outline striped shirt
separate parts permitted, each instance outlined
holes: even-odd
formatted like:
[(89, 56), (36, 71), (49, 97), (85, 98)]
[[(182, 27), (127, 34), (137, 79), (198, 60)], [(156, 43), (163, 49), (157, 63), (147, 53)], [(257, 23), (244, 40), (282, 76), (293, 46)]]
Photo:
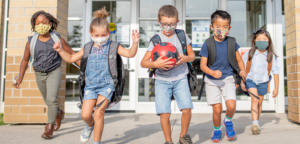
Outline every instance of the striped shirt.
[[(257, 50), (256, 50), (253, 56), (252, 60), (251, 67), (250, 71), (247, 76), (247, 79), (251, 79), (253, 82), (257, 84), (264, 83), (269, 81), (268, 70), (268, 65), (267, 58), (268, 52), (266, 51), (263, 53), (261, 53)], [(272, 69), (271, 70), (272, 74), (279, 74), (280, 72), (280, 66), (277, 58), (273, 55)], [(249, 51), (243, 55), (243, 59), (246, 69), (248, 59)]]

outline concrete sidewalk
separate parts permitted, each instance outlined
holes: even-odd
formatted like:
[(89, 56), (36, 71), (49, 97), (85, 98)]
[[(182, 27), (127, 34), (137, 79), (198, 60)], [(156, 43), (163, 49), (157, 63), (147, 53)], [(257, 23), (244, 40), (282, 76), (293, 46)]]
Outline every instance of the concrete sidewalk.
[[(154, 114), (114, 113), (112, 114), (106, 114), (105, 119), (105, 126), (102, 143), (107, 144), (161, 144), (165, 143), (163, 133), (160, 126), (159, 117)], [(250, 129), (252, 122), (250, 113), (239, 114), (234, 115), (233, 122), (238, 137), (233, 141), (228, 141), (224, 135), (224, 126), (222, 129), (223, 132), (222, 143), (251, 143), (262, 144), (266, 143), (279, 144), (299, 144), (300, 129), (300, 125), (289, 122), (286, 114), (262, 114), (260, 124), (262, 127), (262, 131), (260, 135), (252, 135)], [(44, 129), (44, 125), (10, 125), (0, 126), (0, 143), (3, 144), (80, 144), (79, 136), (85, 125), (79, 114), (73, 114), (65, 117), (62, 125), (59, 131), (55, 132), (53, 140), (45, 140), (40, 137)], [(189, 131), (193, 141), (195, 144), (204, 143), (212, 143), (210, 140), (213, 128), (212, 119), (212, 114), (193, 114)], [(171, 114), (171, 123), (173, 128), (172, 133), (173, 141), (177, 144), (179, 139), (181, 114)], [(90, 140), (86, 143), (93, 143), (93, 135)]]

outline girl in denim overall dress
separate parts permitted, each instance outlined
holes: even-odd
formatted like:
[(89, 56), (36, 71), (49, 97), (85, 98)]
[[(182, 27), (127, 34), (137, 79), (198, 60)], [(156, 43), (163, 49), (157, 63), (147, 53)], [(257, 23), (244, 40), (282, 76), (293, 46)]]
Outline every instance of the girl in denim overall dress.
[(268, 92), (268, 85), (270, 80), (269, 76), (271, 71), (274, 77), (275, 87), (273, 91), (273, 98), (277, 97), (278, 93), (279, 82), (279, 78), (280, 66), (275, 53), (274, 53), (272, 41), (269, 32), (265, 30), (257, 30), (254, 34), (252, 41), (252, 47), (249, 52), (246, 52), (243, 56), (243, 60), (245, 64), (247, 71), (246, 84), (243, 82), (241, 82), (241, 87), (244, 91), (248, 91), (251, 95), (255, 95), (259, 97), (259, 100), (252, 96), (251, 99), (251, 112), (253, 123), (251, 127), (252, 134), (259, 134), (261, 130), (259, 124), (259, 119), (261, 114), (262, 108), (262, 104), (264, 97)]
[[(81, 142), (87, 142), (89, 139), (93, 130), (94, 130), (94, 144), (101, 144), (101, 138), (103, 130), (104, 124), (104, 115), (105, 111), (114, 91), (114, 84), (109, 69), (108, 60), (108, 56), (110, 41), (108, 40), (109, 36), (109, 25), (106, 19), (109, 15), (103, 7), (101, 10), (98, 10), (93, 13), (93, 20), (90, 25), (90, 30), (91, 38), (94, 42), (91, 52), (89, 55), (86, 70), (86, 84), (84, 90), (84, 96), (81, 115), (83, 120), (86, 122), (86, 126), (82, 132), (80, 136)], [(118, 50), (118, 54), (124, 57), (130, 58), (135, 56), (137, 51), (140, 36), (137, 30), (132, 30), (132, 39), (133, 43), (131, 49), (126, 49), (119, 45)], [(57, 51), (66, 62), (71, 63), (81, 59), (84, 53), (84, 47), (79, 52), (75, 54), (71, 54), (67, 53), (61, 48), (59, 43), (56, 43), (53, 48)], [(95, 106), (94, 117), (92, 115)]]

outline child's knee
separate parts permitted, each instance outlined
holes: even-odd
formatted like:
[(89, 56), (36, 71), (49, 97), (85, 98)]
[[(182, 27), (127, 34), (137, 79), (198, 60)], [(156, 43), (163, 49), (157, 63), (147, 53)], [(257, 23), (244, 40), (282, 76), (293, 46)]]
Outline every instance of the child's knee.
[(162, 113), (164, 114), (160, 114), (160, 117), (163, 119), (169, 119), (170, 117), (170, 113)]
[(92, 116), (86, 113), (81, 113), (81, 116), (83, 120), (86, 120), (92, 117)]
[(182, 113), (185, 114), (191, 114), (191, 109), (189, 108), (187, 109), (182, 109)]
[(96, 121), (104, 118), (105, 110), (95, 110), (94, 115), (95, 122)]

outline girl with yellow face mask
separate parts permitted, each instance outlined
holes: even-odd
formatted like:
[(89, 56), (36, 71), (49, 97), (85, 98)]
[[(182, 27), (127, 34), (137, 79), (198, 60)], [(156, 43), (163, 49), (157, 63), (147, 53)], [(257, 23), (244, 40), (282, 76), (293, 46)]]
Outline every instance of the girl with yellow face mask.
[[(39, 89), (43, 97), (45, 103), (48, 107), (47, 115), (48, 119), (47, 124), (45, 128), (45, 132), (42, 134), (42, 138), (51, 139), (54, 131), (59, 129), (61, 121), (64, 117), (64, 112), (58, 108), (58, 94), (61, 82), (62, 72), (61, 65), (62, 59), (58, 53), (53, 49), (54, 41), (51, 37), (50, 32), (54, 33), (58, 26), (59, 21), (50, 14), (43, 11), (38, 11), (32, 16), (31, 21), (32, 31), (39, 33), (37, 40), (32, 40), (34, 36), (29, 36), (25, 48), (24, 55), (20, 67), (19, 77), (13, 85), (16, 89), (22, 87), (21, 85), (30, 57), (34, 57), (32, 65), (35, 72), (36, 80)], [(59, 39), (63, 46), (66, 51), (71, 54), (75, 53), (66, 42), (59, 34), (55, 33)], [(35, 41), (34, 56), (31, 56), (30, 44)]]

